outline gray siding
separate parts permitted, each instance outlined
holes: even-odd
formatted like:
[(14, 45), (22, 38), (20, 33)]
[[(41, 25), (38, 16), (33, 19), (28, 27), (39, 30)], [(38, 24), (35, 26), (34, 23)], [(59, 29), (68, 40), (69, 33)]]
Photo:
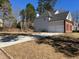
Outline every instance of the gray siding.
[(40, 18), (42, 19), (38, 18), (34, 21), (34, 25), (35, 31), (42, 31), (55, 32), (64, 32), (64, 20), (54, 21), (49, 21), (48, 18)]
[(35, 18), (34, 25), (35, 31), (47, 31), (48, 25), (48, 19), (46, 18), (37, 18), (36, 20)]

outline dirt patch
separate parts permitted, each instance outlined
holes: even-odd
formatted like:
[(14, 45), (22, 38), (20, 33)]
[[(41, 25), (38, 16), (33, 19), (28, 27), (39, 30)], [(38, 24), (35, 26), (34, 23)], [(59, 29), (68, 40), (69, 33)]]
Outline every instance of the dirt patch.
[[(32, 42), (27, 42), (20, 44), (19, 44), (9, 47), (4, 48), (6, 52), (7, 51), (12, 57), (13, 55), (14, 59), (52, 59), (52, 58), (56, 59), (57, 58), (52, 56), (56, 54), (52, 52), (54, 52), (54, 51), (52, 47), (48, 45), (44, 44), (40, 45), (35, 42), (36, 41), (30, 41)], [(60, 57), (59, 56), (59, 58), (60, 58)]]
[(53, 37), (48, 37), (42, 38), (38, 40), (37, 41), (38, 44), (43, 44), (41, 43), (46, 44), (48, 44), (55, 48), (56, 51), (64, 53), (66, 56), (73, 57), (79, 55), (79, 39), (73, 38), (66, 36), (51, 36)]

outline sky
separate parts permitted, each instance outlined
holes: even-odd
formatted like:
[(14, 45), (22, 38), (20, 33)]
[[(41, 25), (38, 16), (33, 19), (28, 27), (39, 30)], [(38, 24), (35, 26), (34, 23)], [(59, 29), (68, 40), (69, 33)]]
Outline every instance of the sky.
[[(63, 9), (71, 12), (78, 11), (79, 9), (79, 0), (58, 0), (55, 6), (55, 9)], [(18, 15), (20, 10), (24, 9), (28, 3), (34, 4), (33, 5), (35, 8), (36, 9), (38, 5), (38, 0), (10, 0), (10, 1), (12, 5), (13, 12), (17, 17)]]
[(58, 0), (57, 4), (56, 2), (56, 7), (54, 8), (60, 9), (60, 8), (70, 11), (70, 12), (77, 11), (79, 10), (79, 0)]

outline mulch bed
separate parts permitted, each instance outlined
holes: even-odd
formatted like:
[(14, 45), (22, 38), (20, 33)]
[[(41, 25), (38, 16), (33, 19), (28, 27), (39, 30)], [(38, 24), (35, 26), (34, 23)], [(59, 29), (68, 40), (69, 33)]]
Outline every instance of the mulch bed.
[(70, 57), (75, 56), (77, 56), (79, 53), (79, 38), (73, 38), (65, 36), (50, 36), (52, 37), (48, 37), (42, 38), (36, 41), (38, 44), (48, 44), (55, 48), (56, 52), (60, 52), (65, 54), (67, 56), (72, 56)]

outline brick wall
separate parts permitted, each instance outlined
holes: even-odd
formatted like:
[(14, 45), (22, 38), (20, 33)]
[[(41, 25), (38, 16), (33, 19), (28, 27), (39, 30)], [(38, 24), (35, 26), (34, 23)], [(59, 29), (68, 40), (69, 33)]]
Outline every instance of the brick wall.
[(65, 32), (68, 33), (72, 32), (72, 23), (67, 21), (65, 21)]

